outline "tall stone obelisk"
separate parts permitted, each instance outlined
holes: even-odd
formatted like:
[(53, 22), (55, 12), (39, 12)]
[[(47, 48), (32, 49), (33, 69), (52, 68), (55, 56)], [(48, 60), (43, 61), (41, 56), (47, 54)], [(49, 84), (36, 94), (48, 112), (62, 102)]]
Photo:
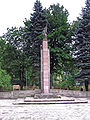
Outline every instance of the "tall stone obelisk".
[(43, 31), (43, 40), (41, 52), (41, 92), (45, 94), (48, 94), (50, 91), (50, 55), (48, 47), (47, 34), (47, 26), (46, 26)]
[(50, 93), (50, 55), (48, 46), (47, 35), (47, 26), (46, 26), (43, 31), (43, 39), (41, 53), (41, 94), (35, 94), (34, 98), (39, 99), (49, 98), (47, 99), (52, 98), (59, 98), (61, 97), (56, 94), (57, 93), (53, 94), (55, 93)]

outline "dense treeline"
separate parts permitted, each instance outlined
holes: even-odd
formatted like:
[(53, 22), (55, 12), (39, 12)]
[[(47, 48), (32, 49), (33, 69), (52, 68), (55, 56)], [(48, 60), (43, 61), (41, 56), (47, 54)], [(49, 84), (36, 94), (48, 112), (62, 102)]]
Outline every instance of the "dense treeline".
[[(34, 5), (33, 13), (31, 15), (29, 20), (25, 19), (24, 23), (24, 27), (20, 27), (20, 28), (13, 27), (10, 29), (8, 28), (6, 33), (0, 38), (0, 78), (2, 73), (6, 74), (5, 79), (7, 79), (8, 87), (11, 80), (11, 84), (20, 84), (22, 90), (24, 85), (25, 86), (40, 86), (40, 58), (41, 58), (40, 54), (40, 50), (42, 46), (42, 39), (43, 37), (42, 32), (46, 24), (47, 24), (48, 30), (47, 35), (50, 52), (50, 63), (51, 81), (51, 85), (55, 85), (56, 84), (62, 88), (66, 89), (67, 88), (72, 89), (75, 82), (73, 81), (72, 77), (77, 73), (79, 73), (81, 67), (83, 69), (82, 71), (88, 70), (89, 67), (82, 67), (79, 63), (79, 67), (77, 67), (74, 63), (76, 62), (75, 58), (79, 59), (78, 55), (72, 53), (75, 53), (72, 51), (78, 51), (79, 53), (79, 47), (76, 46), (78, 41), (81, 39), (80, 35), (78, 36), (78, 34), (83, 33), (79, 31), (80, 25), (84, 24), (85, 20), (90, 19), (86, 17), (83, 17), (87, 14), (85, 13), (89, 14), (90, 13), (86, 11), (90, 9), (90, 1), (88, 0), (87, 0), (86, 7), (83, 11), (82, 19), (79, 19), (71, 24), (68, 21), (69, 12), (65, 9), (64, 10), (64, 6), (60, 6), (60, 4), (56, 4), (50, 5), (51, 6), (47, 9), (43, 9), (42, 5), (39, 0), (36, 0), (35, 4)], [(89, 35), (90, 31), (89, 26), (89, 21), (87, 21), (87, 25), (86, 34), (88, 33), (88, 35), (83, 35), (88, 37), (86, 38), (88, 39), (82, 39), (82, 44), (85, 40), (89, 42)], [(2, 81), (2, 79), (0, 79), (0, 86), (5, 86)], [(88, 66), (90, 61), (89, 57), (87, 57), (88, 61), (89, 62), (85, 61), (86, 65), (88, 64)], [(78, 24), (78, 32), (76, 33), (75, 31)], [(88, 54), (89, 54), (90, 57), (90, 51)], [(74, 45), (72, 44), (75, 43)], [(72, 47), (75, 46), (77, 47)], [(77, 50), (74, 49), (76, 48)], [(59, 81), (61, 80), (62, 82)], [(59, 82), (54, 82), (57, 81)]]

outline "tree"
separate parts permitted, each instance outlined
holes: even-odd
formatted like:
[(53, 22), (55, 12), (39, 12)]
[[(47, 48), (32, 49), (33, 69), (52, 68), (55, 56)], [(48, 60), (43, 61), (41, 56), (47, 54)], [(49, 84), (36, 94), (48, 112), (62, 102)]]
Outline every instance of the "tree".
[(65, 7), (63, 6), (58, 5), (60, 4), (55, 5), (55, 4), (50, 6), (46, 13), (47, 17), (48, 25), (48, 39), (50, 51), (50, 64), (51, 68), (50, 69), (52, 75), (55, 71), (55, 73), (60, 74), (60, 71), (69, 72), (70, 68), (71, 68), (70, 64), (71, 64), (73, 60), (72, 59), (72, 55), (70, 51), (71, 51), (71, 46), (70, 46), (72, 42), (72, 37), (71, 37), (72, 35), (70, 25), (68, 22), (68, 16), (69, 14), (67, 10), (63, 8)]
[(11, 44), (14, 48), (18, 50), (23, 51), (25, 43), (24, 34), (26, 30), (27, 29), (23, 27), (15, 28), (17, 27), (13, 27), (11, 28), (7, 28), (7, 31), (2, 37), (6, 42), (7, 43)]
[(30, 21), (29, 25), (27, 21), (26, 20), (25, 24), (27, 27), (26, 26), (27, 30), (27, 31), (25, 35), (25, 40), (26, 38), (27, 42), (25, 50), (28, 55), (29, 55), (32, 62), (33, 70), (34, 72), (33, 77), (34, 81), (38, 81), (40, 78), (40, 55), (42, 40), (40, 38), (40, 34), (41, 36), (44, 26), (45, 28), (46, 23), (45, 10), (43, 10), (42, 6), (39, 0), (36, 0), (35, 4), (34, 5), (34, 11), (32, 15), (31, 13)]
[[(7, 33), (4, 34), (2, 38), (4, 39), (5, 42), (6, 40), (6, 47), (3, 52), (3, 57), (2, 68), (6, 70), (11, 76), (12, 78), (12, 82), (13, 80), (17, 80), (20, 82), (17, 82), (21, 85), (21, 89), (22, 89), (24, 84), (25, 84), (25, 73), (27, 70), (27, 68), (30, 64), (30, 58), (26, 55), (24, 51), (25, 43), (24, 35), (26, 28), (24, 28), (20, 27), (19, 29), (15, 27), (13, 29), (13, 26), (10, 30), (8, 27)], [(13, 82), (12, 83), (13, 85)]]
[(10, 86), (11, 88), (11, 78), (9, 74), (7, 74), (7, 72), (5, 70), (1, 69), (1, 62), (0, 64), (0, 89), (5, 89), (3, 88), (8, 89)]
[(6, 45), (5, 46), (5, 41), (1, 39), (3, 38), (0, 38), (0, 62), (4, 61), (3, 60), (3, 53), (5, 49)]
[(6, 48), (5, 41), (1, 39), (3, 38), (0, 37), (0, 90), (3, 90), (5, 86), (8, 87), (9, 87), (10, 83), (10, 77), (6, 72), (6, 71), (1, 68), (3, 60), (3, 56), (5, 48)]
[(76, 37), (74, 42), (75, 42), (74, 46), (75, 54), (74, 54), (76, 58), (76, 63), (78, 64), (76, 64), (80, 71), (80, 72), (75, 78), (82, 81), (85, 81), (86, 92), (87, 90), (88, 92), (88, 85), (87, 86), (86, 83), (88, 84), (89, 80), (90, 82), (90, 0), (86, 0), (86, 7), (82, 9), (82, 15), (80, 20), (79, 21), (78, 28), (77, 26), (76, 33)]

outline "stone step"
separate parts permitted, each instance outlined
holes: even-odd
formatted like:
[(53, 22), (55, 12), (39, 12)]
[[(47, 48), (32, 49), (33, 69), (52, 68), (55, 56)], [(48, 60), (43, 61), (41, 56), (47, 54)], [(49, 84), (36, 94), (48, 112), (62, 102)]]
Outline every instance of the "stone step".
[(23, 101), (26, 102), (52, 102), (65, 101), (75, 101), (75, 99), (27, 99), (27, 98)]
[(45, 102), (43, 101), (41, 102), (17, 102), (12, 104), (17, 105), (23, 105), (36, 104), (75, 104), (88, 103), (88, 101), (48, 101), (50, 102), (46, 101)]

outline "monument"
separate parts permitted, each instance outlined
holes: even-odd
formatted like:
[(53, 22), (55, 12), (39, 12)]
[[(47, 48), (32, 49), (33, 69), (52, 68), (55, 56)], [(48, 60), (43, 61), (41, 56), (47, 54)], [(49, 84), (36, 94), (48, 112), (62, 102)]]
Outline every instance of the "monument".
[(14, 105), (23, 104), (72, 104), (85, 103), (89, 103), (86, 101), (75, 101), (75, 99), (69, 99), (65, 98), (67, 99), (60, 98), (62, 97), (58, 94), (60, 93), (50, 93), (50, 55), (48, 47), (47, 34), (47, 26), (46, 26), (43, 31), (43, 39), (41, 53), (41, 93), (38, 93), (34, 94), (33, 99), (31, 95), (29, 98), (24, 98), (26, 99), (22, 102), (18, 102), (14, 103)]
[(46, 26), (43, 31), (43, 39), (41, 53), (41, 92), (45, 94), (48, 94), (50, 91), (50, 55), (48, 47), (47, 34), (47, 26)]
[(61, 97), (56, 94), (50, 93), (50, 54), (48, 46), (47, 35), (47, 26), (46, 26), (43, 31), (43, 39), (41, 53), (41, 94), (35, 94), (34, 98), (38, 98), (36, 99), (41, 98), (59, 98)]

